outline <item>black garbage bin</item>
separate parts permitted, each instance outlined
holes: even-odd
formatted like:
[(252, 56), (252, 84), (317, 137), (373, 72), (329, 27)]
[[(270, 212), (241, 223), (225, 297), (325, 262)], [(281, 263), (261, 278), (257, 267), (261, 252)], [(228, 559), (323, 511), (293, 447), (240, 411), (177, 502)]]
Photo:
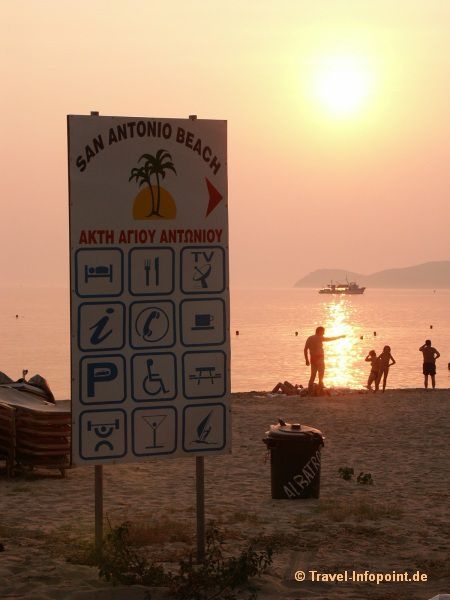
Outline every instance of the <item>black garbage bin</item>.
[(270, 453), (271, 473), (271, 490), (273, 499), (295, 499), (318, 498), (320, 491), (321, 448), (324, 444), (324, 436), (320, 430), (304, 425), (284, 423), (281, 419), (279, 424), (270, 426), (263, 441), (266, 445)]

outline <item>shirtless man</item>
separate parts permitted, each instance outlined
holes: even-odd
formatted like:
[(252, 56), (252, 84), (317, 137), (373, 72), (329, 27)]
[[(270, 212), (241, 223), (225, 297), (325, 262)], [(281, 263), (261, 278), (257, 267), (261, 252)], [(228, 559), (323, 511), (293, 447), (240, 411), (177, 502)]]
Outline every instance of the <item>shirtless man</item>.
[(315, 378), (316, 378), (317, 373), (319, 378), (318, 383), (320, 393), (323, 389), (323, 380), (325, 369), (323, 342), (332, 341), (346, 337), (342, 335), (331, 337), (324, 337), (325, 329), (320, 325), (316, 330), (315, 334), (307, 338), (304, 349), (304, 353), (306, 364), (307, 366), (311, 366), (311, 375), (309, 380), (308, 389), (310, 395), (313, 391)]
[(423, 355), (423, 363), (424, 385), (427, 390), (428, 386), (428, 376), (431, 376), (432, 387), (434, 390), (435, 386), (436, 363), (436, 359), (440, 357), (440, 353), (433, 347), (431, 345), (431, 340), (426, 340), (424, 345), (419, 348)]

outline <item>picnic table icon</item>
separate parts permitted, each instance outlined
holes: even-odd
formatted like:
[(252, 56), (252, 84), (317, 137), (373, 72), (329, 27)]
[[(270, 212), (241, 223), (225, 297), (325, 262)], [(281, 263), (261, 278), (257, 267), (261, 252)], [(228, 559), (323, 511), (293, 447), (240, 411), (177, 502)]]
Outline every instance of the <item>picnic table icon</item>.
[(202, 366), (195, 368), (195, 373), (189, 375), (189, 379), (197, 381), (198, 386), (202, 380), (210, 380), (211, 384), (214, 384), (214, 380), (221, 378), (221, 374), (216, 372), (216, 366)]

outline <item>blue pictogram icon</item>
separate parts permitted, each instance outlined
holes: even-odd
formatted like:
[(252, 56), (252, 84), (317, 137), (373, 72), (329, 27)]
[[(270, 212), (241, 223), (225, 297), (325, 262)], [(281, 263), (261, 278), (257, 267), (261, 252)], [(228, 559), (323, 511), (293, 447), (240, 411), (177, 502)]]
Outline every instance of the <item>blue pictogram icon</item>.
[(126, 368), (125, 359), (122, 355), (112, 354), (98, 355), (84, 356), (80, 361), (79, 369), (80, 377), (79, 396), (80, 402), (87, 405), (120, 403), (124, 401), (126, 397)]
[(144, 446), (147, 448), (145, 449), (163, 448), (165, 444), (157, 444), (157, 431), (162, 424), (168, 416), (167, 414), (152, 414), (151, 416), (143, 415), (143, 419), (146, 424), (151, 429), (152, 433), (152, 441), (150, 445)]
[(92, 431), (96, 437), (100, 438), (94, 447), (94, 451), (97, 452), (105, 445), (109, 450), (114, 451), (114, 445), (107, 438), (111, 437), (115, 430), (119, 430), (120, 426), (119, 419), (116, 419), (112, 422), (100, 423), (96, 423), (90, 420), (88, 421), (87, 426), (87, 430), (88, 432)]
[(123, 303), (119, 302), (102, 303), (90, 302), (79, 304), (78, 313), (78, 342), (80, 350), (88, 351), (109, 350), (119, 349), (123, 347), (125, 340), (125, 307)]
[(211, 423), (211, 418), (213, 411), (211, 410), (200, 422), (196, 428), (196, 439), (192, 441), (192, 443), (201, 444), (214, 444), (217, 442), (208, 442), (208, 437), (210, 436), (212, 428)]
[(119, 296), (123, 293), (124, 281), (123, 265), (124, 259), (122, 250), (118, 248), (82, 248), (77, 251), (75, 257), (75, 292), (80, 297), (106, 297)]
[(163, 379), (160, 374), (154, 372), (154, 359), (147, 359), (147, 375), (144, 380), (143, 385), (146, 392), (151, 396), (157, 395), (161, 393), (167, 394), (170, 390), (165, 387)]
[(105, 310), (105, 315), (99, 319), (100, 320), (89, 328), (93, 332), (90, 339), (91, 344), (96, 345), (102, 343), (112, 333), (112, 329), (110, 329), (105, 333), (105, 329), (108, 325), (110, 321), (110, 317), (114, 312), (114, 308), (110, 307)]
[(170, 347), (174, 345), (175, 341), (175, 307), (173, 301), (159, 301), (155, 302), (135, 302), (130, 305), (130, 317), (129, 321), (130, 335), (130, 343), (133, 348), (155, 348)]
[(182, 249), (181, 254), (181, 289), (184, 293), (201, 294), (219, 293), (225, 290), (225, 252), (223, 247), (219, 246), (209, 246), (205, 247), (189, 246)]
[(79, 417), (80, 421), (79, 428), (79, 455), (82, 459), (96, 461), (111, 460), (125, 456), (127, 451), (127, 416), (125, 410), (116, 410), (102, 409), (82, 412)]
[(141, 338), (147, 342), (156, 342), (162, 339), (168, 331), (169, 327), (169, 319), (164, 310), (159, 307), (147, 307), (138, 314), (135, 325), (136, 332)]
[(185, 407), (183, 411), (183, 446), (185, 451), (190, 452), (216, 452), (223, 449), (226, 445), (227, 433), (227, 414), (224, 403), (210, 403), (208, 404), (192, 404)]
[(105, 278), (112, 284), (113, 278), (113, 264), (106, 265), (92, 266), (86, 264), (84, 267), (84, 283), (88, 283), (90, 279)]
[(118, 369), (115, 363), (109, 362), (98, 362), (96, 363), (91, 363), (87, 365), (87, 393), (89, 397), (95, 397), (95, 387), (97, 383), (111, 382), (118, 377)]
[(175, 254), (172, 248), (152, 246), (153, 247), (141, 247), (131, 249), (128, 256), (129, 272), (129, 290), (132, 295), (137, 296), (159, 296), (172, 294), (174, 290), (175, 264)]

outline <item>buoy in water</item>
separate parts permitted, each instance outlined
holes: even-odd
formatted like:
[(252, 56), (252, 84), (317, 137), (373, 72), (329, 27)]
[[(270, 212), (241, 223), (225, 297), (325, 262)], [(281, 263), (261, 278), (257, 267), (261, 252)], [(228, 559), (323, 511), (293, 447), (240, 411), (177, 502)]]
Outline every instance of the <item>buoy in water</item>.
[(377, 332), (375, 330), (373, 333), (374, 336), (377, 336)]
[(433, 325), (430, 325), (430, 329), (433, 329)]
[(236, 330), (236, 336), (240, 335), (239, 334), (239, 330)]
[(298, 336), (298, 331), (295, 331), (295, 336)]

